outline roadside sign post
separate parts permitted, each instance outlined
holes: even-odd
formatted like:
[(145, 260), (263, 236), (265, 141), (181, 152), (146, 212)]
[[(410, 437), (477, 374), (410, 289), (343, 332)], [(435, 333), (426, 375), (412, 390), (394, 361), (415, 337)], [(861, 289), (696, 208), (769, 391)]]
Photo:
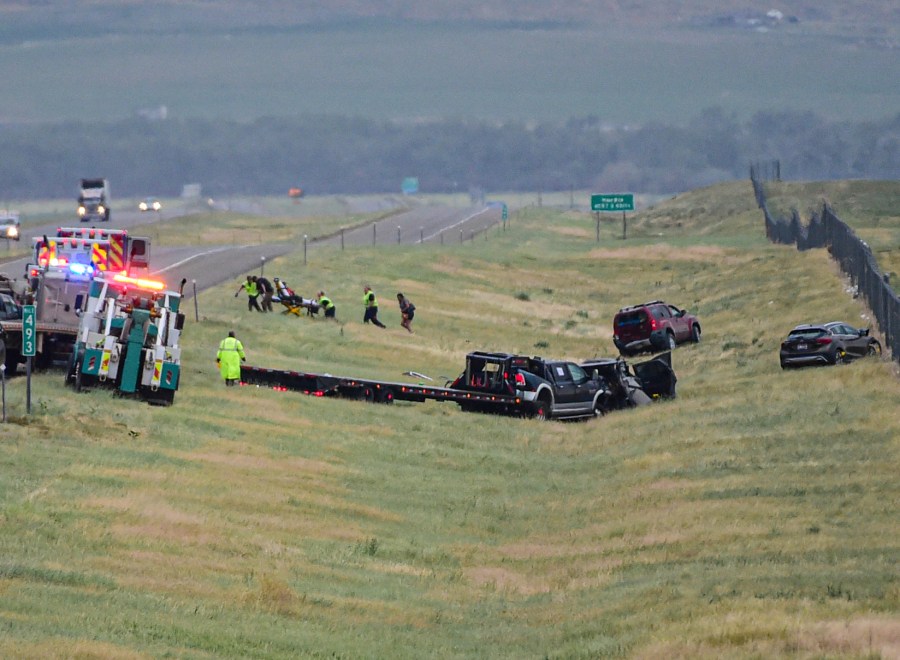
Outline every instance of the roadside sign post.
[(32, 363), (33, 359), (36, 354), (36, 314), (34, 305), (24, 305), (23, 310), (22, 348), (22, 355), (26, 357), (26, 413), (31, 415), (31, 385)]
[(199, 311), (197, 295), (197, 288), (196, 279), (192, 280), (193, 296), (194, 305), (195, 313), (195, 321), (199, 323)]
[(623, 240), (627, 239), (627, 228), (626, 211), (634, 211), (634, 195), (631, 193), (620, 193), (616, 194), (591, 194), (591, 210), (597, 212), (597, 239), (599, 243), (599, 212), (615, 212), (622, 211), (623, 223)]

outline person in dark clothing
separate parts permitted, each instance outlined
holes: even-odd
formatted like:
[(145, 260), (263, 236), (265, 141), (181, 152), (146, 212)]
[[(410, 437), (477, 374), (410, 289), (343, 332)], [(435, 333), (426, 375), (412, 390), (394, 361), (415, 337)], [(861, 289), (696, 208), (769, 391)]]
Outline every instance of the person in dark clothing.
[(235, 294), (235, 298), (238, 296), (242, 289), (245, 290), (248, 296), (248, 311), (253, 311), (254, 309), (259, 312), (263, 311), (258, 304), (257, 300), (259, 292), (255, 278), (256, 277), (248, 275), (246, 281), (241, 286)]
[(257, 278), (257, 285), (259, 292), (262, 296), (262, 310), (265, 312), (273, 312), (272, 300), (274, 293), (274, 288), (270, 281), (262, 275)]
[(397, 297), (402, 318), (401, 326), (408, 330), (408, 332), (413, 333), (411, 326), (414, 317), (415, 305), (405, 297), (402, 293), (398, 292)]
[(371, 322), (375, 325), (381, 328), (386, 328), (386, 326), (378, 320), (377, 316), (378, 310), (378, 303), (375, 294), (369, 286), (364, 286), (364, 302), (365, 310), (363, 323), (367, 323)]

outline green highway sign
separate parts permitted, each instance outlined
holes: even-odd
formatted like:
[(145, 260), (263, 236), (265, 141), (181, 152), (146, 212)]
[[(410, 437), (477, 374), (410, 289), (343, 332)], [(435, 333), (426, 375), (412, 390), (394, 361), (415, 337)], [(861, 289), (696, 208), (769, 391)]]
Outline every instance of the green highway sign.
[(401, 192), (405, 195), (411, 195), (415, 194), (419, 192), (419, 183), (418, 178), (414, 177), (407, 177), (403, 179), (401, 186)]
[(22, 354), (24, 357), (34, 357), (36, 354), (36, 317), (34, 305), (23, 305)]
[(591, 194), (591, 211), (605, 211), (609, 212), (624, 211), (634, 211), (634, 195), (630, 193), (625, 193), (621, 194)]

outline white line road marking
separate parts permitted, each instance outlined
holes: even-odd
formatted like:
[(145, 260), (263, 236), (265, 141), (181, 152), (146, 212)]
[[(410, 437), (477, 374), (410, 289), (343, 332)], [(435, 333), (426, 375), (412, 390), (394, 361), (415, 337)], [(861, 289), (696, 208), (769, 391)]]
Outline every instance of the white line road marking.
[(426, 236), (419, 241), (421, 242), (431, 239), (439, 235), (443, 232), (454, 228), (488, 211), (492, 207), (486, 207), (481, 210), (474, 213), (460, 221), (448, 227), (446, 227), (430, 235)]

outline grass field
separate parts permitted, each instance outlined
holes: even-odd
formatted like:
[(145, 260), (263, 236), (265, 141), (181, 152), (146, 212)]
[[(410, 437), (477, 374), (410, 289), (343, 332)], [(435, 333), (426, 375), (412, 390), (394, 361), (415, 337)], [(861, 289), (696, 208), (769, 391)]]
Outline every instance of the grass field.
[[(842, 367), (781, 372), (777, 344), (792, 323), (825, 317), (865, 324), (866, 309), (846, 294), (840, 274), (822, 249), (804, 253), (767, 243), (749, 182), (736, 182), (678, 196), (634, 216), (625, 242), (617, 222), (604, 223), (597, 244), (590, 213), (526, 206), (512, 212), (510, 224), (466, 244), (313, 251), (306, 267), (287, 257), (272, 266), (300, 290), (325, 287), (337, 304), (340, 324), (281, 315), (250, 316), (230, 283), (200, 295), (201, 322), (190, 316), (184, 332), (183, 379), (174, 407), (159, 410), (97, 391), (79, 395), (63, 388), (61, 373), (34, 377), (34, 414), (24, 415), (25, 378), (7, 384), (9, 423), (0, 427), (0, 657), (128, 657), (509, 657), (896, 657), (900, 651), (897, 501), (900, 381), (891, 362), (871, 359)], [(576, 359), (613, 354), (610, 319), (621, 304), (657, 297), (691, 308), (703, 321), (703, 341), (674, 351), (679, 398), (584, 423), (550, 423), (468, 414), (442, 403), (374, 405), (251, 388), (224, 389), (212, 360), (219, 340), (234, 327), (253, 365), (399, 380), (408, 369), (440, 379), (458, 374), (469, 349), (505, 350)], [(361, 325), (361, 286), (368, 281), (381, 296), (385, 331)], [(416, 335), (407, 335), (391, 300), (398, 289), (417, 303)]]
[(0, 45), (0, 77), (8, 90), (0, 116), (3, 121), (108, 121), (131, 116), (140, 109), (167, 106), (171, 118), (197, 117), (238, 119), (305, 114), (326, 114), (400, 120), (465, 117), (493, 120), (561, 120), (592, 115), (617, 125), (654, 121), (681, 123), (696, 117), (702, 109), (719, 106), (743, 119), (760, 110), (814, 110), (827, 119), (885, 119), (900, 109), (900, 93), (885, 81), (900, 79), (900, 63), (891, 49), (842, 44), (840, 40), (788, 32), (742, 32), (712, 33), (674, 29), (548, 30), (491, 29), (474, 25), (413, 26), (373, 24), (352, 27), (267, 33), (250, 31), (227, 35), (184, 32), (93, 37), (77, 35), (57, 39)]

